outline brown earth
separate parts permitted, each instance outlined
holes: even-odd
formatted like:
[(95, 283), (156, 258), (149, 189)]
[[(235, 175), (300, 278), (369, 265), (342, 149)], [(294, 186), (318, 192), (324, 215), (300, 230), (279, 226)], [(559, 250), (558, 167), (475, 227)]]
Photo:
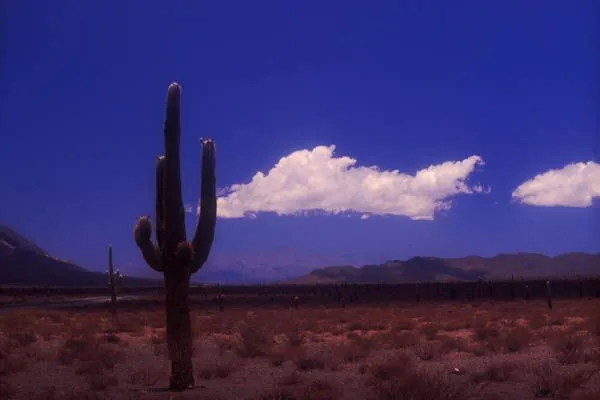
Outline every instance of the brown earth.
[(192, 312), (196, 348), (194, 358), (197, 389), (180, 394), (160, 391), (167, 386), (169, 369), (164, 334), (164, 312), (159, 306), (147, 309), (122, 308), (116, 322), (106, 310), (13, 311), (0, 315), (0, 398), (24, 399), (321, 399), (325, 400), (348, 399), (426, 399), (430, 400), (497, 399), (599, 399), (600, 393), (600, 299), (557, 300), (551, 313), (542, 301), (518, 302), (431, 304), (411, 304), (341, 308), (285, 309), (226, 309), (223, 313), (198, 309)]

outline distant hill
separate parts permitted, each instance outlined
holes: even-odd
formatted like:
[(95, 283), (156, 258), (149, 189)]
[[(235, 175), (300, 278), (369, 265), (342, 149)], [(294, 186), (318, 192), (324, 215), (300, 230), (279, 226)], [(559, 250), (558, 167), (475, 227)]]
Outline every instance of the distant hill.
[[(0, 285), (10, 285), (33, 286), (41, 285), (60, 286), (107, 286), (107, 276), (102, 273), (89, 271), (82, 267), (56, 258), (49, 255), (40, 247), (6, 226), (0, 225)], [(160, 282), (155, 280), (131, 277), (124, 277), (123, 285), (130, 286), (156, 284)]]
[(476, 256), (469, 256), (461, 258), (414, 257), (406, 261), (393, 260), (377, 265), (366, 265), (361, 267), (347, 266), (335, 266), (316, 269), (308, 274), (289, 281), (287, 283), (306, 284), (346, 282), (353, 283), (398, 283), (410, 281), (456, 280), (461, 281), (470, 280), (507, 278), (511, 276), (529, 278), (559, 276), (577, 276), (600, 275), (600, 254), (576, 253), (568, 253), (553, 257), (532, 253), (517, 253), (515, 254), (501, 254), (488, 258)]

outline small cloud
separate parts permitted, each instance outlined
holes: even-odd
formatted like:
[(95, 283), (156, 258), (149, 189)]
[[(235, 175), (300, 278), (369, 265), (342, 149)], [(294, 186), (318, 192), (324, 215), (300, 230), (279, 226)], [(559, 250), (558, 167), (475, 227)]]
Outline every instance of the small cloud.
[(474, 193), (488, 194), (491, 193), (491, 187), (484, 188), (481, 184), (474, 185), (472, 189)]
[(480, 156), (474, 155), (460, 161), (449, 161), (422, 169), (411, 175), (394, 170), (381, 170), (375, 166), (356, 166), (358, 160), (345, 156), (334, 157), (335, 145), (296, 151), (282, 158), (267, 173), (257, 172), (249, 183), (231, 185), (218, 200), (218, 215), (223, 218), (241, 218), (251, 216), (256, 217), (257, 212), (273, 212), (279, 215), (299, 215), (311, 210), (331, 214), (359, 213), (363, 219), (371, 215), (401, 215), (416, 220), (432, 220), (436, 211), (447, 210), (451, 207), (450, 198), (454, 195), (490, 192), (481, 185), (469, 187), (465, 182), (478, 166), (485, 164)]
[(592, 205), (592, 198), (600, 196), (600, 164), (591, 161), (568, 164), (561, 169), (553, 169), (540, 174), (520, 184), (512, 193), (512, 199), (524, 204), (549, 207), (557, 206), (572, 207), (588, 207)]

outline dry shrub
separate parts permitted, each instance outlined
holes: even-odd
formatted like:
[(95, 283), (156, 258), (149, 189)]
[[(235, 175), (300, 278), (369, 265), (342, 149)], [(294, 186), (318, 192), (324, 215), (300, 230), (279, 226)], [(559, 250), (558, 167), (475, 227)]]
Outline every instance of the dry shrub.
[(427, 340), (435, 340), (437, 337), (438, 333), (440, 329), (440, 325), (436, 323), (428, 323), (421, 327), (420, 332), (421, 334), (427, 338)]
[(293, 361), (297, 368), (302, 371), (310, 371), (320, 369), (325, 369), (327, 363), (324, 354), (320, 353), (309, 353), (305, 351), (301, 351), (294, 357)]
[(435, 371), (431, 369), (411, 367), (407, 365), (400, 375), (396, 375), (392, 378), (381, 380), (370, 385), (375, 395), (375, 399), (380, 400), (405, 400), (424, 399), (447, 400), (465, 400), (475, 398), (475, 391), (472, 383), (460, 377), (450, 375), (442, 371)]
[(274, 390), (269, 391), (262, 394), (257, 398), (260, 400), (298, 400), (297, 396), (289, 389), (283, 388), (279, 388)]
[(340, 392), (332, 384), (324, 380), (318, 379), (309, 383), (302, 388), (300, 395), (296, 398), (303, 400), (337, 400), (340, 396)]
[(595, 390), (597, 391), (588, 391), (580, 394), (573, 399), (575, 400), (600, 400), (600, 390)]
[(128, 313), (125, 315), (119, 315), (118, 320), (116, 324), (116, 329), (118, 332), (131, 333), (129, 334), (139, 335), (143, 334), (147, 325), (146, 321), (145, 321), (137, 314)]
[(486, 355), (487, 351), (486, 347), (485, 347), (480, 344), (474, 344), (469, 346), (469, 350), (468, 351), (472, 354), (477, 357), (482, 357)]
[(473, 329), (473, 336), (474, 340), (479, 341), (484, 341), (500, 337), (500, 331), (496, 326), (489, 324), (483, 324), (481, 325), (476, 325)]
[(368, 369), (371, 375), (369, 383), (373, 384), (380, 381), (392, 380), (399, 376), (403, 376), (407, 370), (414, 368), (414, 359), (406, 352), (399, 352), (392, 357), (380, 363), (375, 364)]
[(105, 335), (104, 336), (104, 340), (106, 343), (113, 344), (117, 344), (121, 342), (121, 338), (118, 335), (110, 333)]
[(517, 327), (509, 330), (504, 336), (504, 345), (505, 349), (509, 352), (517, 352), (525, 348), (531, 343), (532, 337), (530, 330), (524, 327)]
[(587, 323), (587, 329), (590, 334), (594, 336), (600, 337), (600, 311), (596, 310), (595, 313), (590, 316), (589, 317)]
[(294, 329), (289, 332), (286, 333), (286, 341), (289, 346), (293, 347), (297, 347), (301, 346), (304, 342), (306, 334), (298, 329)]
[(554, 353), (557, 360), (562, 364), (574, 364), (579, 362), (584, 357), (584, 337), (577, 335), (556, 334), (550, 338), (549, 343)]
[(128, 374), (127, 379), (130, 384), (151, 387), (157, 384), (160, 379), (165, 375), (165, 371), (160, 366), (155, 363), (150, 364), (152, 365), (142, 365), (137, 368), (128, 368)]
[(27, 365), (27, 358), (24, 356), (23, 351), (19, 343), (13, 340), (0, 336), (0, 377), (3, 375), (11, 374), (23, 371)]
[(403, 349), (414, 346), (418, 345), (420, 342), (420, 336), (412, 332), (399, 332), (393, 331), (388, 334), (383, 336), (382, 342), (391, 345), (392, 348), (397, 349)]
[(90, 389), (95, 391), (106, 390), (109, 386), (118, 386), (118, 378), (116, 374), (112, 371), (105, 369), (101, 362), (90, 364), (94, 366), (90, 369), (86, 370), (85, 374), (85, 378), (87, 382)]
[(467, 329), (471, 328), (471, 322), (467, 320), (460, 318), (462, 319), (458, 319), (447, 321), (442, 324), (442, 328), (447, 331), (455, 331), (463, 329)]
[(472, 374), (472, 380), (477, 383), (484, 382), (505, 382), (510, 380), (516, 367), (515, 363), (505, 362), (501, 362), (488, 365), (483, 371)]
[(284, 376), (281, 380), (281, 385), (288, 386), (296, 385), (302, 381), (302, 379), (298, 372), (295, 370)]
[(7, 338), (14, 341), (20, 345), (20, 346), (25, 347), (31, 344), (36, 343), (38, 339), (36, 333), (30, 329), (26, 329), (22, 331), (17, 331), (7, 332), (6, 335)]
[(91, 333), (87, 332), (81, 332), (73, 335), (64, 342), (58, 353), (58, 363), (65, 365), (72, 365), (76, 360), (80, 362), (79, 369), (85, 372), (87, 364), (95, 364), (99, 365), (104, 369), (113, 369), (116, 364), (120, 361), (122, 354), (118, 349), (113, 346), (106, 343)]
[(46, 387), (35, 393), (32, 393), (28, 400), (100, 400), (106, 398), (103, 396), (99, 393), (93, 391), (87, 390), (75, 389), (64, 392), (58, 392), (55, 386), (49, 386), (51, 387)]
[(251, 358), (260, 357), (266, 355), (270, 344), (264, 331), (255, 326), (249, 325), (244, 327), (240, 331), (240, 341), (235, 349), (236, 353), (241, 357), (246, 358)]
[(234, 370), (234, 364), (231, 362), (223, 362), (216, 360), (216, 362), (209, 365), (205, 365), (201, 366), (198, 370), (198, 375), (202, 378), (208, 380), (212, 378), (227, 378)]
[(359, 360), (363, 359), (369, 355), (373, 349), (376, 343), (374, 339), (357, 335), (350, 334), (348, 335), (349, 341), (343, 344), (338, 347), (338, 352), (340, 352), (344, 361), (347, 362), (355, 362)]
[(415, 326), (415, 322), (411, 319), (401, 319), (403, 320), (396, 321), (392, 329), (394, 330), (403, 331), (408, 331), (413, 330)]
[(530, 317), (528, 320), (528, 324), (530, 328), (531, 329), (535, 330), (540, 329), (548, 325), (548, 320), (546, 316), (544, 315), (537, 315)]
[(469, 348), (467, 343), (464, 340), (445, 335), (438, 335), (438, 339), (441, 343), (440, 352), (443, 353), (447, 353), (455, 350), (463, 352), (469, 352)]
[(8, 383), (6, 382), (0, 382), (0, 398), (4, 398), (6, 399), (14, 397), (18, 394), (16, 388), (15, 388)]
[(596, 369), (576, 369), (570, 368), (561, 370), (560, 367), (549, 361), (533, 367), (532, 372), (534, 378), (533, 382), (532, 391), (533, 395), (538, 398), (543, 397), (551, 397), (554, 399), (569, 399), (573, 391), (580, 388), (590, 380), (597, 371)]
[(428, 342), (424, 342), (415, 347), (415, 354), (419, 359), (423, 361), (427, 361), (437, 359), (440, 357), (441, 351), (440, 351), (442, 346), (441, 343)]

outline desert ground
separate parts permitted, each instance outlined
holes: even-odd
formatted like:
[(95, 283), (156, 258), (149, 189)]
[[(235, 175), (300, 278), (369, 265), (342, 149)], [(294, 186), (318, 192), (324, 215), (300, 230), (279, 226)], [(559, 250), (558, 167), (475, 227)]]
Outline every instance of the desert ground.
[(241, 399), (403, 400), (524, 399), (600, 399), (600, 299), (555, 300), (553, 311), (549, 311), (544, 300), (426, 303), (405, 302), (396, 304), (319, 307), (294, 309), (257, 307), (228, 308), (221, 312), (215, 307), (193, 307), (192, 316), (195, 344), (194, 361), (197, 388), (183, 393), (167, 393), (169, 368), (164, 332), (164, 308), (160, 305), (141, 307), (132, 304), (120, 307), (117, 321), (107, 309), (37, 310), (11, 310), (0, 314), (0, 398), (27, 399)]

